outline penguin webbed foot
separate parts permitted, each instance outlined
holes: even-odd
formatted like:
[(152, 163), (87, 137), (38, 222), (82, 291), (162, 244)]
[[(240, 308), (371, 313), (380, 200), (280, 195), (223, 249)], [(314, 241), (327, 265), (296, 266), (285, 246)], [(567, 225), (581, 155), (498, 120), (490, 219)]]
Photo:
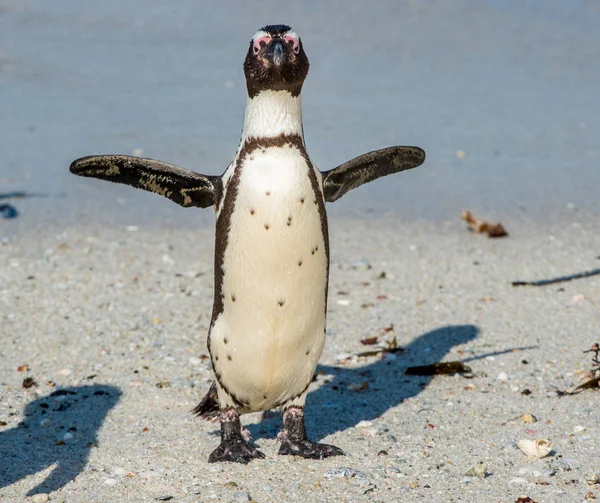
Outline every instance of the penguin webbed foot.
[(209, 463), (223, 462), (226, 461), (246, 464), (253, 459), (260, 459), (265, 458), (265, 455), (249, 443), (249, 431), (245, 436), (242, 428), (238, 412), (234, 409), (225, 409), (220, 411), (221, 431), (221, 443), (209, 456)]
[(332, 456), (345, 455), (345, 453), (338, 447), (328, 444), (321, 444), (308, 440), (304, 423), (304, 412), (303, 407), (297, 406), (292, 406), (285, 410), (283, 420), (284, 428), (278, 436), (281, 443), (279, 451), (279, 455), (295, 455), (310, 459), (321, 459)]
[(253, 459), (262, 459), (266, 456), (260, 451), (242, 439), (236, 439), (229, 441), (222, 441), (220, 445), (209, 455), (209, 463), (225, 462), (226, 461), (246, 464)]

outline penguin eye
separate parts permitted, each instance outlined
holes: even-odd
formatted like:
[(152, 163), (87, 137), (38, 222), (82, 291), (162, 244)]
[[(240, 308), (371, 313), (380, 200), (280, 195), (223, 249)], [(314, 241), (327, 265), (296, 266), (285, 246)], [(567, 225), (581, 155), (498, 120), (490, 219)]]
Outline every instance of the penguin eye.
[(293, 50), (295, 54), (299, 54), (299, 40), (295, 37), (288, 35), (287, 34), (284, 38), (285, 42), (289, 45), (292, 45)]
[(270, 41), (271, 40), (271, 36), (267, 35), (261, 37), (254, 41), (253, 46), (253, 53), (256, 55), (260, 52), (261, 48), (265, 47)]

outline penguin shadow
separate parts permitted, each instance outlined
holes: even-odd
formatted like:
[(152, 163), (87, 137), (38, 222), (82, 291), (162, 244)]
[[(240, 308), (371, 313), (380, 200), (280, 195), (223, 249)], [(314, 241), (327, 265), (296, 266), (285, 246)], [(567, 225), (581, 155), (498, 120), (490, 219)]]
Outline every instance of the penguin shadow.
[(23, 420), (13, 428), (0, 432), (0, 489), (54, 465), (53, 469), (46, 479), (28, 492), (27, 496), (56, 491), (74, 479), (86, 466), (90, 450), (97, 446), (97, 434), (108, 413), (120, 399), (121, 392), (117, 387), (101, 385), (83, 386), (61, 388), (48, 395), (37, 399), (26, 406)]
[[(306, 426), (310, 440), (319, 441), (329, 435), (356, 426), (361, 420), (373, 420), (391, 408), (400, 404), (405, 400), (418, 395), (430, 382), (434, 376), (419, 376), (405, 375), (404, 370), (410, 366), (431, 364), (438, 362), (454, 347), (474, 340), (479, 335), (479, 329), (473, 325), (452, 325), (436, 329), (421, 335), (390, 358), (386, 358), (357, 368), (321, 365), (317, 369), (317, 373), (332, 376), (331, 380), (308, 394), (306, 405)], [(275, 418), (273, 414), (268, 414), (261, 423), (247, 425), (254, 438), (273, 434), (280, 427), (280, 420)]]

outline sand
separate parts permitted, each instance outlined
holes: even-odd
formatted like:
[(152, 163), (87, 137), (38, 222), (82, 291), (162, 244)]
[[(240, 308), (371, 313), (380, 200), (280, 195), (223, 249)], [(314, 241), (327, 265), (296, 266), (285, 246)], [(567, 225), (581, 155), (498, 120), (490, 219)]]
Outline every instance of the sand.
[[(11, 204), (15, 218), (0, 221), (0, 501), (102, 502), (201, 501), (313, 502), (322, 501), (516, 502), (521, 495), (539, 503), (584, 501), (588, 493), (600, 498), (598, 390), (558, 397), (591, 367), (591, 354), (582, 352), (600, 339), (600, 275), (542, 287), (512, 287), (512, 280), (541, 280), (600, 268), (598, 61), (600, 9), (597, 2), (461, 0), (342, 2), (243, 2), (154, 1), (0, 0), (0, 204)], [(304, 124), (310, 157), (324, 171), (369, 150), (397, 144), (421, 145), (429, 156), (421, 168), (362, 187), (329, 207), (332, 257), (327, 344), (308, 399), (307, 424), (310, 437), (339, 445), (348, 455), (317, 462), (277, 456), (278, 416), (243, 418), (267, 459), (244, 466), (205, 462), (218, 443), (218, 424), (201, 421), (189, 414), (212, 380), (205, 346), (212, 301), (213, 218), (209, 211), (182, 210), (167, 200), (126, 187), (73, 177), (66, 168), (75, 157), (97, 153), (141, 154), (210, 174), (221, 173), (233, 157), (242, 123), (245, 92), (241, 64), (250, 37), (258, 27), (270, 22), (290, 23), (302, 38), (312, 66), (303, 91)], [(460, 360), (472, 368), (473, 379), (457, 376), (415, 377), (403, 373), (411, 365)], [(458, 216), (466, 208), (481, 218), (500, 219), (511, 235), (495, 241), (469, 232)], [(529, 461), (516, 446), (520, 438), (551, 440), (554, 452), (543, 460)], [(404, 352), (358, 358), (356, 354), (374, 348), (360, 343), (362, 338), (395, 339)], [(521, 421), (523, 413), (536, 416), (535, 424)], [(4, 197), (22, 191), (25, 199)]]
[[(580, 373), (591, 368), (591, 355), (581, 353), (599, 339), (600, 276), (541, 287), (512, 287), (510, 281), (546, 279), (600, 267), (600, 240), (597, 222), (581, 213), (565, 212), (560, 223), (544, 226), (521, 220), (503, 221), (511, 236), (494, 240), (469, 232), (459, 218), (438, 225), (373, 218), (332, 218), (332, 256), (326, 348), (308, 398), (307, 425), (310, 437), (339, 445), (348, 455), (319, 461), (277, 456), (280, 415), (247, 415), (243, 419), (266, 458), (246, 465), (206, 463), (209, 453), (218, 445), (218, 424), (199, 420), (189, 413), (212, 381), (205, 343), (212, 301), (212, 225), (175, 229), (157, 226), (78, 226), (48, 228), (4, 239), (0, 247), (0, 316), (3, 343), (0, 352), (0, 455), (0, 501), (29, 501), (25, 495), (48, 493), (52, 501), (78, 502), (139, 501), (244, 501), (485, 501), (512, 502), (525, 495), (538, 502), (584, 501), (588, 492), (600, 497), (597, 480), (600, 425), (597, 389), (561, 397), (556, 393), (574, 384)], [(473, 377), (451, 376), (420, 377), (404, 375), (407, 366), (459, 360), (472, 367)], [(553, 453), (542, 460), (529, 461), (517, 447), (519, 439), (550, 439)], [(359, 341), (376, 335), (381, 341), (395, 337), (403, 352), (358, 358), (357, 353), (374, 348)], [(464, 475), (482, 462), (481, 477)], [(25, 390), (23, 380), (29, 376), (38, 384)], [(523, 423), (522, 414), (534, 414), (536, 423)]]

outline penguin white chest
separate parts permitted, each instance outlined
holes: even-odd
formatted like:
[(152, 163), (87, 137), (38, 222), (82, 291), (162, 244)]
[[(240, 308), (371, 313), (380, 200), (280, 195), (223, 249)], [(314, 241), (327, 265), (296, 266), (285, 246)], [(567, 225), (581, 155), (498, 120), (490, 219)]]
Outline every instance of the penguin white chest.
[(311, 380), (324, 343), (326, 294), (328, 267), (326, 222), (319, 173), (309, 164), (296, 147), (288, 145), (257, 150), (247, 155), (238, 167), (237, 194), (231, 214), (228, 236), (222, 262), (222, 285), (223, 309), (211, 327), (210, 348), (218, 380), (250, 410), (263, 410), (282, 404), (303, 392)]

